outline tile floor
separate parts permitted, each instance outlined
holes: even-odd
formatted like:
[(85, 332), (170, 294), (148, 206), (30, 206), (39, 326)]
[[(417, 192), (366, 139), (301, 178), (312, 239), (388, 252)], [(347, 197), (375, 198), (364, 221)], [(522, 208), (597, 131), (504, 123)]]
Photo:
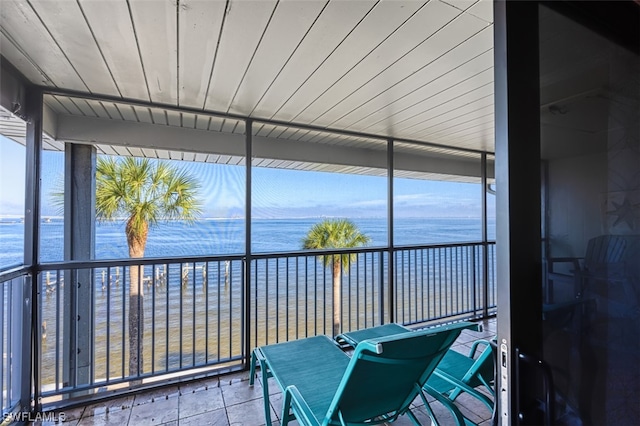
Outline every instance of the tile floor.
[[(221, 377), (156, 390), (76, 408), (64, 412), (64, 425), (72, 426), (125, 425), (138, 426), (155, 425), (178, 426), (206, 425), (227, 426), (259, 426), (265, 424), (261, 382), (257, 380), (255, 386), (249, 386), (248, 373), (244, 372)], [(485, 406), (472, 397), (462, 394), (456, 401), (463, 414), (482, 426), (489, 426), (491, 413)], [(452, 348), (466, 354), (475, 339), (493, 337), (496, 333), (496, 323), (494, 318), (483, 322), (483, 331), (479, 333), (465, 330), (461, 335)], [(279, 425), (280, 412), (282, 404), (282, 395), (275, 383), (269, 386), (273, 425)], [(435, 401), (432, 406), (437, 417), (443, 426), (447, 426), (455, 424), (448, 410)], [(423, 425), (432, 424), (422, 403), (418, 398), (412, 411)], [(393, 424), (400, 426), (412, 424), (409, 418), (404, 416)], [(53, 422), (35, 422), (35, 426), (54, 424)]]

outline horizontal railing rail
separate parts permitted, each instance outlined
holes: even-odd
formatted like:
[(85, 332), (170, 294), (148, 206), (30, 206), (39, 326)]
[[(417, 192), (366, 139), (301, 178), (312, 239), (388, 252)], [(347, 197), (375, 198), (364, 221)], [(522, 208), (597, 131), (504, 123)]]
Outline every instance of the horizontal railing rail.
[(28, 275), (30, 270), (26, 266), (18, 265), (20, 266), (13, 267), (6, 269), (0, 270), (0, 282), (6, 282), (18, 277), (22, 277)]
[(246, 257), (240, 253), (235, 255), (196, 256), (178, 257), (156, 257), (134, 258), (119, 259), (97, 260), (73, 261), (51, 262), (43, 263), (36, 266), (36, 272), (57, 270), (64, 269), (81, 269), (105, 267), (151, 265), (171, 263), (208, 262), (222, 261), (227, 260), (244, 260)]
[[(321, 334), (332, 335), (393, 321), (409, 325), (426, 324), (454, 319), (477, 318), (495, 309), (495, 243), (470, 242), (415, 246), (359, 248), (245, 255), (127, 259), (46, 263), (36, 267), (38, 295), (36, 323), (42, 334), (38, 337), (37, 396), (45, 404), (85, 397), (107, 389), (113, 394), (179, 377), (216, 374), (220, 369), (244, 369), (247, 357), (246, 348)], [(488, 282), (483, 282), (482, 259), (488, 257)], [(250, 276), (244, 276), (248, 260)], [(391, 258), (393, 275), (389, 276)]]

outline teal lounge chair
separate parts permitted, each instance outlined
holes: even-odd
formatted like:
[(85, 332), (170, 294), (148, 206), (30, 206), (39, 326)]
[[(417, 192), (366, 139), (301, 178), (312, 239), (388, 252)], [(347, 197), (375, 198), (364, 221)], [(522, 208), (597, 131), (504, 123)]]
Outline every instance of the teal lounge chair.
[[(476, 388), (481, 386), (485, 387), (489, 394), (495, 399), (495, 393), (492, 385), (494, 381), (494, 356), (491, 344), (485, 340), (477, 340), (472, 346), (468, 356), (450, 349), (446, 353), (434, 372), (429, 378), (425, 386), (425, 391), (433, 396), (438, 395), (445, 397), (450, 401), (444, 404), (455, 416), (453, 401), (462, 393), (466, 392), (486, 405), (490, 411), (494, 411), (494, 401)], [(338, 343), (355, 347), (361, 340), (393, 334), (413, 332), (413, 330), (397, 324), (384, 325), (342, 334), (335, 337)], [(426, 408), (435, 425), (439, 424), (430, 406), (426, 404)], [(481, 345), (485, 347), (476, 358)], [(469, 419), (465, 419), (465, 423), (469, 424), (473, 423)]]
[[(365, 340), (357, 345), (351, 358), (347, 355), (327, 336), (319, 336), (256, 348), (252, 353), (250, 385), (254, 382), (256, 364), (261, 366), (264, 397), (266, 424), (271, 425), (269, 401), (268, 378), (273, 377), (284, 393), (281, 421), (283, 426), (295, 418), (302, 425), (369, 425), (394, 421), (403, 414), (407, 414), (416, 426), (421, 424), (410, 410), (410, 404), (419, 394), (426, 404), (422, 389), (430, 375), (463, 329), (478, 327), (472, 323), (459, 323), (417, 332), (396, 334)], [(456, 408), (454, 413), (460, 422), (464, 421), (461, 413)]]

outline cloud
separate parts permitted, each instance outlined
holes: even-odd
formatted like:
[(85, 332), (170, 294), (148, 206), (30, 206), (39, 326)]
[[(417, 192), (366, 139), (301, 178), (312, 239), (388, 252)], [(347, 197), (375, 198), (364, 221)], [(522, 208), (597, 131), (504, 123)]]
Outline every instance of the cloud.
[(377, 200), (368, 200), (351, 203), (349, 203), (350, 206), (355, 207), (386, 207), (387, 203), (387, 199), (379, 199)]

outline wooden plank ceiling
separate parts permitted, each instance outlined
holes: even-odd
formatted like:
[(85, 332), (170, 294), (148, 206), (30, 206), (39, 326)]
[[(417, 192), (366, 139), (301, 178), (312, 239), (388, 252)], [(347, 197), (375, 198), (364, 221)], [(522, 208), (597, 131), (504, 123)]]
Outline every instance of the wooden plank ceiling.
[[(211, 112), (236, 114), (265, 120), (273, 120), (438, 144), (448, 147), (492, 152), (494, 147), (493, 113), (493, 13), (491, 0), (354, 0), (212, 0), (3, 0), (0, 9), (0, 53), (34, 83), (48, 87), (149, 103), (144, 106), (60, 96), (47, 96), (47, 104), (55, 113), (174, 126), (228, 133), (244, 133), (244, 122), (210, 116)], [(375, 144), (365, 138), (339, 136), (256, 122), (253, 133), (261, 136), (354, 146)], [(102, 152), (152, 155), (142, 149), (108, 146)], [(188, 107), (203, 114), (178, 111), (160, 106)], [(59, 149), (63, 144), (47, 138), (47, 148)], [(173, 158), (178, 153), (154, 152), (157, 157)], [(210, 161), (208, 156), (185, 154), (197, 161)], [(5, 116), (1, 130), (13, 126)]]

